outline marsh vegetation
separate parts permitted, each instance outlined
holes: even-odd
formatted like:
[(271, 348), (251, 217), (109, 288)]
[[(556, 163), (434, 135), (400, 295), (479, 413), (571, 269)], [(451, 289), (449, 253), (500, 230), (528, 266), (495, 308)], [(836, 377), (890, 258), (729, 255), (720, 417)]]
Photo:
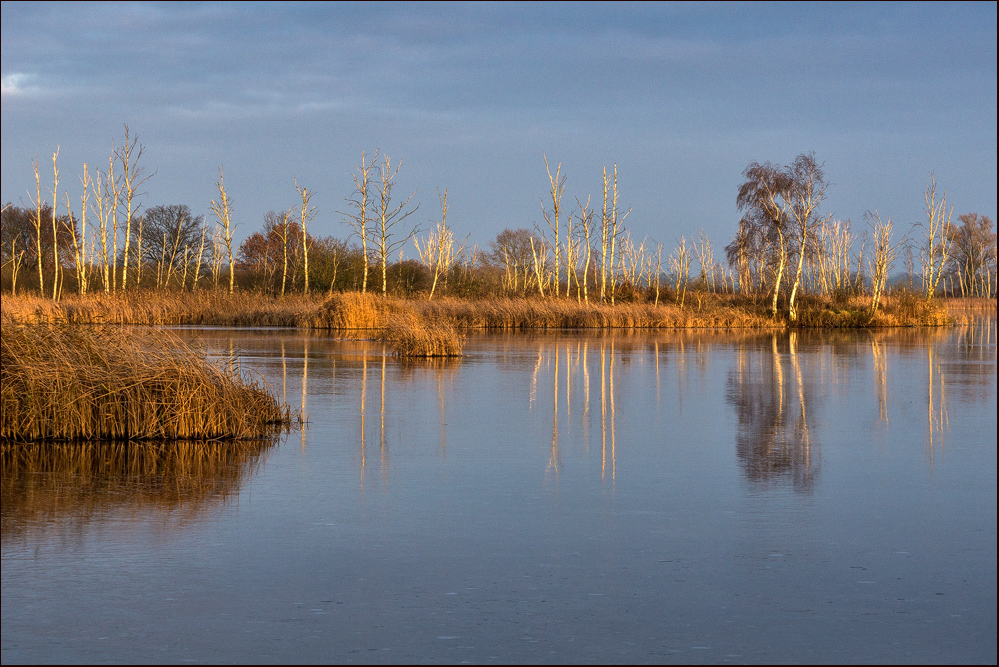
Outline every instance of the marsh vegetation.
[(278, 403), (261, 383), (244, 374), (233, 359), (218, 364), (165, 331), (109, 326), (83, 326), (68, 324), (21, 324), (4, 315), (0, 351), (0, 439), (16, 441), (38, 441), (199, 440), (264, 438), (293, 419), (289, 407)]
[[(828, 183), (823, 165), (812, 153), (799, 155), (790, 165), (750, 162), (735, 197), (739, 213), (734, 238), (725, 245), (694, 229), (667, 242), (675, 232), (663, 229), (660, 238), (636, 238), (628, 228), (625, 191), (616, 166), (602, 169), (602, 192), (569, 196), (565, 167), (547, 160), (537, 225), (502, 230), (486, 247), (472, 244), (449, 214), (448, 191), (438, 192), (440, 206), (426, 231), (415, 221), (415, 194), (395, 195), (402, 162), (380, 153), (363, 153), (341, 211), (321, 211), (314, 203), (315, 192), (292, 178), (287, 205), (268, 213), (241, 243), (233, 233), (242, 219), (220, 167), (210, 221), (181, 204), (142, 206), (139, 187), (148, 180), (143, 147), (126, 126), (124, 143), (111, 151), (105, 171), (84, 166), (78, 206), (60, 186), (58, 151), (53, 154), (51, 200), (45, 197), (39, 165), (35, 162), (36, 191), (29, 206), (5, 206), (2, 221), (2, 290), (13, 295), (31, 293), (58, 303), (73, 294), (110, 297), (91, 318), (127, 323), (152, 322), (298, 325), (313, 316), (317, 298), (351, 292), (432, 302), (448, 298), (468, 301), (551, 302), (550, 308), (629, 305), (673, 308), (637, 320), (659, 324), (629, 324), (634, 315), (609, 316), (606, 309), (589, 310), (586, 326), (757, 326), (763, 321), (798, 326), (882, 326), (941, 323), (938, 316), (912, 302), (947, 297), (994, 298), (996, 291), (996, 235), (991, 217), (974, 213), (958, 215), (932, 175), (924, 193), (924, 220), (902, 228), (873, 206), (859, 225), (823, 212)], [(523, 303), (516, 327), (548, 326), (539, 306)], [(322, 212), (343, 224), (344, 234), (321, 237), (310, 232)]]

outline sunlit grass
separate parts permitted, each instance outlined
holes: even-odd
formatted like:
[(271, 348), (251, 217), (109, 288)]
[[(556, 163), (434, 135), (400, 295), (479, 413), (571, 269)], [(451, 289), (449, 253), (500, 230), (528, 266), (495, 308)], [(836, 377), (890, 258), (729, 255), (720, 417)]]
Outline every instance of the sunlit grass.
[(69, 324), (18, 324), (3, 314), (0, 342), (0, 437), (16, 441), (258, 438), (273, 432), (276, 425), (290, 423), (290, 408), (280, 405), (259, 382), (244, 376), (233, 364), (215, 364), (167, 332), (101, 325), (89, 326)]

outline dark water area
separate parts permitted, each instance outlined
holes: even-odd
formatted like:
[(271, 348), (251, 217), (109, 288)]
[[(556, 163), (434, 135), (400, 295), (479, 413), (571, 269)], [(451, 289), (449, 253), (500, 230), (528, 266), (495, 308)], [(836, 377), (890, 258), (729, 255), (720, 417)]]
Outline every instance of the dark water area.
[(220, 355), (238, 354), (243, 370), (259, 374), (283, 400), (307, 412), (310, 426), (274, 442), (231, 444), (2, 446), (2, 661), (13, 662), (331, 662), (343, 663), (868, 662), (996, 663), (996, 530), (996, 318), (955, 329), (767, 333), (698, 331), (472, 335), (463, 360), (423, 362), (397, 360), (380, 344), (292, 330), (180, 329), (182, 336)]

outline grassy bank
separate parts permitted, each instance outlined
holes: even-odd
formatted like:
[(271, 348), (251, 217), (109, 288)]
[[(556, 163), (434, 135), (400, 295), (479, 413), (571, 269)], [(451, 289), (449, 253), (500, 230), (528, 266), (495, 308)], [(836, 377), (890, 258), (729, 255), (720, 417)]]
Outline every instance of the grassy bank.
[[(686, 328), (761, 329), (783, 328), (790, 325), (784, 316), (773, 317), (767, 310), (768, 302), (730, 294), (690, 293), (683, 309), (673, 303), (620, 303), (616, 305), (578, 302), (574, 299), (507, 298), (471, 300), (448, 297), (430, 301), (347, 292), (330, 295), (278, 297), (248, 292), (227, 293), (207, 290), (196, 292), (156, 292), (132, 291), (119, 295), (70, 296), (58, 302), (30, 295), (3, 295), (4, 318), (23, 323), (255, 326), (288, 326), (344, 331), (387, 330), (393, 320), (405, 315), (431, 325), (444, 322), (461, 329), (528, 330), (595, 328), (636, 328), (669, 329)], [(948, 314), (952, 302), (981, 301), (994, 304), (995, 300), (931, 300), (904, 293), (885, 296), (877, 314), (870, 316), (870, 297), (861, 296), (838, 299), (821, 296), (803, 296), (799, 303), (799, 320), (793, 326), (814, 327), (942, 326), (953, 322)]]
[(229, 365), (215, 364), (165, 331), (129, 329), (115, 326), (83, 326), (59, 324), (21, 324), (3, 316), (0, 356), (0, 438), (18, 441), (79, 440), (144, 440), (258, 438), (273, 433), (276, 425), (290, 422), (291, 412), (270, 396), (260, 384), (248, 379)]

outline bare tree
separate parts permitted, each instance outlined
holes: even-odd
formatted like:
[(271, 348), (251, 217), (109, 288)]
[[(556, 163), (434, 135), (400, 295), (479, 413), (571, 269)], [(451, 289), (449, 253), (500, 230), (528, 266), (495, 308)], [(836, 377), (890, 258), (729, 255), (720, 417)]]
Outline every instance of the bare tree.
[(952, 241), (949, 231), (951, 225), (950, 221), (953, 209), (946, 211), (946, 193), (941, 197), (940, 202), (936, 201), (936, 190), (935, 174), (931, 174), (931, 183), (924, 192), (925, 209), (928, 219), (926, 224), (921, 224), (924, 231), (924, 241), (920, 249), (920, 257), (922, 265), (923, 285), (927, 300), (931, 299), (937, 290), (951, 249)]
[(142, 250), (140, 257), (139, 266), (145, 261), (150, 263), (161, 262), (165, 270), (163, 283), (168, 284), (174, 273), (182, 271), (185, 265), (183, 249), (191, 246), (196, 243), (204, 227), (204, 215), (194, 216), (187, 205), (160, 205), (149, 208), (141, 218), (140, 230), (147, 230), (148, 241), (139, 244)]
[(103, 286), (105, 294), (109, 294), (112, 286), (111, 273), (111, 258), (114, 253), (109, 247), (108, 226), (111, 210), (110, 202), (111, 188), (103, 173), (98, 169), (96, 178), (92, 182), (92, 193), (94, 197), (98, 219), (98, 230), (101, 247), (101, 258), (102, 264), (101, 271)]
[(737, 198), (737, 207), (744, 213), (736, 241), (726, 248), (730, 263), (735, 259), (742, 262), (750, 252), (760, 258), (760, 281), (762, 285), (762, 269), (766, 270), (772, 277), (773, 296), (771, 306), (772, 313), (776, 315), (779, 297), (788, 267), (795, 260), (795, 271), (791, 281), (787, 315), (792, 322), (797, 319), (795, 299), (801, 283), (807, 250), (816, 229), (827, 220), (818, 218), (818, 209), (824, 199), (826, 186), (821, 166), (815, 160), (813, 153), (798, 155), (792, 164), (784, 168), (770, 163), (760, 164), (754, 161), (742, 172), (746, 180), (741, 186)]
[(788, 309), (789, 318), (792, 322), (797, 320), (795, 298), (801, 282), (803, 266), (807, 248), (816, 228), (829, 220), (831, 215), (822, 220), (818, 216), (818, 209), (825, 197), (826, 184), (822, 167), (815, 160), (814, 153), (798, 155), (788, 170), (790, 178), (790, 192), (791, 196), (790, 217), (793, 223), (797, 238), (797, 267), (790, 295)]
[[(78, 290), (81, 295), (86, 294), (88, 287), (88, 271), (87, 216), (89, 205), (89, 195), (91, 187), (91, 178), (88, 171), (88, 165), (84, 161), (83, 168), (83, 175), (81, 179), (83, 190), (81, 198), (81, 227), (78, 235), (75, 226), (67, 230), (72, 234), (73, 249), (78, 283)], [(69, 196), (67, 192), (67, 211), (69, 208)], [(72, 220), (72, 216), (68, 217)]]
[(52, 157), (54, 179), (54, 183), (52, 191), (52, 199), (53, 203), (51, 220), (53, 233), (53, 249), (54, 261), (53, 290), (52, 297), (54, 301), (58, 298), (58, 291), (60, 283), (60, 267), (58, 237), (58, 223), (57, 218), (59, 173), (57, 165), (57, 159), (59, 151), (58, 145)]
[(592, 258), (592, 252), (593, 220), (594, 212), (590, 207), (590, 198), (589, 196), (585, 205), (576, 200), (580, 210), (579, 220), (577, 228), (583, 237), (584, 259), (583, 257), (582, 283), (583, 301), (588, 303), (588, 290), (589, 274)]
[(290, 222), (291, 210), (284, 212), (281, 216), (280, 223), (275, 226), (276, 233), (281, 242), (283, 259), (282, 272), (282, 278), (280, 294), (281, 296), (285, 295), (288, 270), (288, 260), (289, 242), (291, 233), (290, 228)]
[(492, 263), (502, 266), (504, 270), (504, 289), (509, 292), (515, 292), (527, 289), (533, 265), (533, 254), (531, 248), (531, 241), (533, 234), (530, 230), (523, 228), (517, 230), (505, 229), (499, 233), (494, 241), (490, 242), (491, 252), (488, 257)]
[[(232, 202), (224, 185), (223, 167), (219, 166), (220, 177), (217, 183), (217, 188), (219, 192), (219, 201), (212, 200), (211, 207), (218, 221), (217, 228), (221, 234), (221, 240), (225, 246), (228, 259), (229, 277), (229, 294), (234, 293), (234, 273), (235, 267), (233, 259), (232, 245), (234, 226), (231, 221), (231, 208)], [(214, 272), (217, 284), (217, 268)]]
[(387, 271), (389, 258), (400, 249), (418, 232), (414, 228), (404, 235), (396, 234), (396, 227), (417, 210), (420, 204), (409, 210), (405, 210), (415, 194), (415, 190), (402, 204), (394, 205), (392, 201), (392, 190), (396, 184), (395, 179), (401, 166), (402, 160), (393, 170), (389, 156), (383, 156), (380, 178), (375, 184), (377, 199), (375, 203), (375, 219), (371, 237), (381, 267), (382, 277), (382, 296), (387, 295)]
[(41, 231), (42, 225), (42, 212), (43, 204), (40, 191), (40, 179), (37, 159), (35, 159), (33, 165), (36, 183), (36, 197), (32, 200), (35, 210), (35, 215), (33, 219), (33, 223), (36, 234), (36, 248), (37, 264), (40, 294), (44, 295), (44, 279), (42, 257), (41, 249), (42, 245)]
[(681, 236), (680, 240), (668, 259), (671, 272), (674, 278), (674, 288), (676, 293), (678, 306), (682, 309), (684, 304), (686, 291), (687, 286), (689, 282), (689, 275), (692, 256), (691, 250), (686, 245), (685, 238)]
[(609, 288), (609, 302), (615, 303), (617, 268), (617, 245), (618, 239), (623, 233), (623, 222), (631, 210), (620, 216), (618, 212), (618, 205), (619, 199), (617, 167), (615, 163), (613, 170), (613, 184), (609, 184), (606, 166), (603, 170), (603, 206), (601, 224), (601, 301), (607, 301)]
[(892, 243), (892, 224), (890, 218), (882, 222), (879, 214), (876, 210), (872, 212), (867, 212), (865, 216), (872, 228), (874, 239), (874, 256), (870, 263), (872, 298), (870, 312), (872, 317), (878, 310), (882, 296), (884, 292), (888, 276), (896, 258), (900, 248), (904, 241), (897, 243)]
[(122, 289), (126, 287), (127, 279), (132, 221), (139, 207), (136, 198), (138, 194), (137, 189), (153, 175), (143, 176), (144, 169), (137, 164), (144, 152), (144, 146), (138, 143), (138, 136), (131, 137), (129, 126), (125, 125), (125, 140), (123, 145), (118, 149), (116, 157), (122, 169), (122, 193), (125, 197), (126, 215), (126, 224), (124, 254), (122, 277)]
[(959, 216), (960, 225), (951, 227), (950, 232), (952, 247), (948, 271), (958, 282), (963, 295), (989, 297), (992, 293), (992, 282), (996, 267), (996, 250), (997, 236), (993, 228), (993, 222), (989, 216), (981, 216), (975, 212)]
[(773, 295), (771, 311), (776, 316), (780, 289), (789, 257), (790, 177), (779, 166), (769, 163), (761, 164), (752, 161), (743, 173), (746, 180), (740, 188), (737, 198), (737, 207), (746, 213), (740, 222), (741, 244), (746, 248), (755, 247), (759, 252), (766, 248), (774, 258), (766, 263), (773, 276)]
[(295, 185), (301, 199), (301, 207), (299, 217), (299, 224), (301, 229), (302, 239), (302, 246), (304, 266), (304, 294), (308, 295), (309, 291), (309, 261), (308, 257), (309, 241), (307, 230), (308, 222), (315, 218), (317, 208), (311, 205), (311, 200), (315, 193), (303, 186), (299, 186), (296, 178)]
[(195, 271), (192, 284), (192, 289), (197, 290), (198, 286), (198, 282), (201, 272), (201, 265), (204, 257), (205, 241), (207, 226), (202, 225), (200, 246), (198, 251)]
[(560, 219), (561, 201), (564, 194), (566, 178), (561, 175), (561, 163), (557, 166), (556, 173), (552, 176), (545, 154), (544, 159), (550, 183), (551, 210), (549, 210), (542, 200), (542, 214), (554, 238), (548, 241), (554, 256), (554, 276), (556, 297), (558, 296), (560, 281)]
[(452, 229), (447, 226), (446, 219), (448, 210), (447, 193), (446, 188), (442, 196), (438, 190), (441, 207), (441, 220), (434, 230), (428, 233), (427, 238), (422, 247), (418, 239), (414, 238), (414, 242), (421, 260), (434, 276), (428, 300), (432, 300), (436, 287), (441, 276), (446, 276), (451, 271), (457, 258), (464, 250), (464, 246), (456, 247), (456, 240)]
[(368, 226), (371, 220), (372, 212), (371, 192), (373, 187), (372, 176), (372, 171), (376, 169), (375, 165), (378, 157), (377, 150), (369, 163), (366, 158), (366, 154), (362, 151), (362, 162), (353, 178), (355, 189), (353, 197), (346, 200), (349, 207), (356, 209), (356, 213), (348, 213), (340, 212), (346, 223), (353, 229), (353, 234), (359, 238), (362, 248), (363, 269), (362, 284), (362, 293), (366, 292), (369, 268), (369, 253), (367, 244), (369, 235), (369, 230)]

